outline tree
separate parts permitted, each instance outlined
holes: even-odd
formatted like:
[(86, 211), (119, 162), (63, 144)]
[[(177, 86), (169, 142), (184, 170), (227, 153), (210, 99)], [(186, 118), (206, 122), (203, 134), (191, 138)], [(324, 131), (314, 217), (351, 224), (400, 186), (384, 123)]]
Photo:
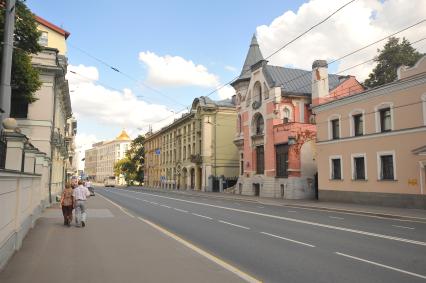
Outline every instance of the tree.
[(114, 172), (116, 176), (123, 174), (125, 179), (128, 184), (133, 184), (134, 180), (135, 181), (142, 183), (144, 179), (144, 161), (145, 153), (143, 144), (145, 140), (144, 136), (139, 135), (138, 137), (133, 140), (130, 146), (130, 149), (126, 152), (126, 156), (122, 159), (117, 162), (114, 167)]
[(412, 67), (423, 55), (414, 49), (411, 45), (409, 41), (404, 38), (400, 44), (399, 39), (392, 36), (385, 45), (383, 50), (378, 49), (377, 51), (380, 53), (374, 60), (377, 64), (377, 65), (370, 74), (368, 79), (365, 80), (364, 85), (367, 87), (374, 87), (378, 86), (394, 81), (397, 77), (397, 68), (403, 65)]
[[(41, 83), (38, 70), (33, 67), (31, 63), (31, 58), (30, 54), (35, 54), (41, 51), (42, 47), (38, 43), (38, 39), (41, 34), (37, 29), (36, 21), (34, 16), (25, 4), (23, 0), (17, 0), (15, 5), (16, 13), (14, 40), (14, 48), (12, 62), (12, 72), (11, 76), (12, 94), (12, 100), (23, 100), (28, 103), (33, 103), (36, 99), (34, 93), (41, 87)], [(5, 0), (0, 0), (0, 35), (3, 39), (5, 17), (4, 19), (6, 5)], [(0, 55), (0, 65), (2, 59)], [(0, 45), (0, 53), (2, 48)]]

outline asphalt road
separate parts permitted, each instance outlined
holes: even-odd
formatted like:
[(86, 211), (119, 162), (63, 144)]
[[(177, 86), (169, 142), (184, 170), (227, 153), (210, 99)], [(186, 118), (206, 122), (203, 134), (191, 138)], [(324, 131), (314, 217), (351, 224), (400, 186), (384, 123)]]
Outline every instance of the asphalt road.
[(147, 190), (104, 188), (96, 191), (127, 209), (132, 213), (157, 224), (264, 282), (426, 282), (426, 223), (407, 221), (333, 212), (263, 205), (256, 203), (177, 194), (170, 192), (155, 192)]

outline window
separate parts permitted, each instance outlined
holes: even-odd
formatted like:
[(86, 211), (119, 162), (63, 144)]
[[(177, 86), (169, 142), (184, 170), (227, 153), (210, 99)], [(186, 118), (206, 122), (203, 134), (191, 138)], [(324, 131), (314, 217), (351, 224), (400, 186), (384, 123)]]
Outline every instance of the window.
[(382, 132), (391, 131), (391, 113), (390, 108), (384, 108), (379, 110), (380, 116), (380, 131)]
[(365, 155), (356, 155), (358, 156), (353, 156), (353, 179), (356, 180), (366, 180), (366, 174), (365, 159)]
[(353, 122), (354, 132), (354, 136), (361, 136), (364, 134), (363, 123), (363, 114), (355, 114), (357, 115), (353, 115)]
[(283, 111), (283, 122), (285, 123), (289, 123), (291, 120), (291, 112), (289, 108), (285, 107)]
[(339, 156), (334, 156), (330, 157), (330, 179), (335, 180), (342, 180), (342, 170), (341, 157)]
[(288, 176), (288, 146), (289, 145), (286, 144), (282, 145), (277, 145), (276, 148), (276, 176), (278, 177), (282, 177), (287, 178)]
[(380, 158), (380, 179), (383, 180), (395, 180), (394, 171), (394, 156), (391, 154), (384, 154), (379, 156)]
[(340, 130), (339, 119), (334, 119), (332, 120), (331, 121), (332, 138), (333, 139), (339, 139), (340, 137), (340, 132), (339, 134)]
[(10, 117), (15, 118), (27, 118), (28, 112), (28, 103), (23, 97), (19, 96), (12, 95), (11, 102)]
[(263, 145), (261, 146), (257, 146), (256, 149), (256, 173), (259, 174), (263, 174), (264, 172), (264, 149)]
[(264, 132), (264, 121), (262, 115), (258, 114), (257, 114), (254, 119), (254, 131), (256, 135), (262, 135)]
[(43, 46), (47, 46), (48, 44), (48, 33), (44, 31), (42, 32), (41, 33), (41, 34), (38, 40), (39, 45)]
[(238, 115), (237, 121), (238, 133), (241, 133), (242, 131), (242, 124), (241, 115)]
[(253, 103), (252, 105), (253, 109), (256, 109), (260, 107), (262, 103), (262, 90), (260, 82), (256, 82), (253, 88)]

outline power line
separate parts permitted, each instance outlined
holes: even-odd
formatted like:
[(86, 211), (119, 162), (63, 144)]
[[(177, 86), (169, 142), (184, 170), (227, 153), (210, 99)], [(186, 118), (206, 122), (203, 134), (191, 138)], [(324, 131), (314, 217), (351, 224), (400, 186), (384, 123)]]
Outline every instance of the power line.
[[(343, 8), (356, 1), (357, 0), (352, 0), (341, 6), (336, 10), (328, 16), (316, 24), (312, 26), (302, 33), (298, 35), (298, 36), (291, 40), (275, 51), (266, 57), (266, 59), (270, 58), (272, 56), (281, 51), (288, 46), (304, 35), (318, 26), (322, 24), (332, 17), (334, 15), (343, 9)], [(237, 76), (232, 79), (218, 87), (213, 90), (205, 95), (203, 96), (208, 97), (214, 93), (228, 85), (229, 85), (240, 77), (241, 76)], [(163, 119), (158, 121), (157, 123), (161, 122), (169, 118), (169, 117)], [(244, 75), (250, 71), (248, 70), (243, 73)], [(185, 108), (177, 112), (179, 112), (183, 111), (187, 108)]]
[(113, 66), (105, 61), (93, 55), (79, 47), (76, 46), (72, 44), (69, 44), (71, 47), (76, 49), (83, 53), (89, 57), (99, 62), (115, 72), (116, 72), (141, 85), (173, 101), (181, 105), (185, 105), (169, 96), (157, 89), (137, 79), (122, 71), (117, 67)]

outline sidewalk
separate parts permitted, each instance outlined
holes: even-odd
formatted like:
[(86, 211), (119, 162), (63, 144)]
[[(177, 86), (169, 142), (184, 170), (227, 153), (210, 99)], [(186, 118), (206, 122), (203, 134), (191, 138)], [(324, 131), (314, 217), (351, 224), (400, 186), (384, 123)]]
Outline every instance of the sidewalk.
[(98, 194), (88, 200), (88, 219), (86, 228), (68, 227), (63, 226), (62, 214), (60, 208), (50, 208), (46, 210), (23, 242), (23, 246), (12, 258), (0, 274), (0, 282), (4, 283), (21, 282), (92, 282), (96, 283), (117, 282), (243, 282), (240, 277), (152, 227), (136, 217), (131, 217)]
[[(327, 202), (314, 200), (291, 200), (267, 198), (263, 198), (251, 196), (223, 193), (204, 192), (189, 190), (170, 190), (150, 188), (143, 188), (155, 191), (162, 191), (173, 192), (178, 194), (193, 195), (215, 198), (228, 199), (234, 200), (255, 202), (261, 204), (283, 206), (307, 209), (312, 209), (339, 212), (360, 214), (364, 215), (398, 219), (403, 220), (417, 221), (426, 223), (426, 210), (420, 209), (414, 209), (378, 206), (348, 203)], [(132, 187), (136, 189), (141, 187)]]

